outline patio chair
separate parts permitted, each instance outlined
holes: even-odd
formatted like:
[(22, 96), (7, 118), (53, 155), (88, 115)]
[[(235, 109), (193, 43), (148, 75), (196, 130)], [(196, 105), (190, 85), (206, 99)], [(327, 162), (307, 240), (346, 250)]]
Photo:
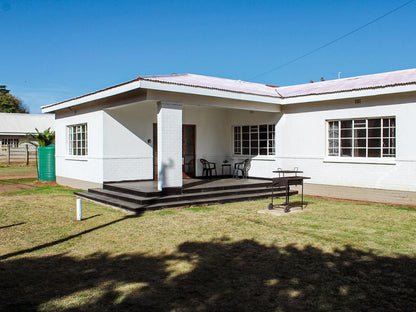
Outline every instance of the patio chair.
[(245, 159), (244, 161), (239, 163), (235, 163), (234, 168), (233, 178), (238, 178), (239, 176), (240, 171), (241, 173), (242, 178), (247, 178), (248, 176), (248, 171), (250, 170), (251, 164), (250, 159)]
[(205, 175), (206, 177), (214, 175), (213, 174), (214, 171), (217, 176), (216, 165), (214, 162), (210, 162), (205, 159), (200, 159), (201, 164), (202, 162), (203, 169), (202, 174), (203, 178)]

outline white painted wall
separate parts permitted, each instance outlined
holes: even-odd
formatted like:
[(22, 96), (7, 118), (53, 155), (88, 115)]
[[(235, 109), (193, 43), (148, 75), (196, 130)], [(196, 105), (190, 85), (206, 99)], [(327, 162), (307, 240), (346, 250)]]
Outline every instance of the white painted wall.
[(158, 105), (157, 121), (158, 159), (158, 189), (162, 190), (165, 188), (178, 188), (182, 187), (182, 167), (183, 163), (182, 154), (182, 111), (183, 105), (175, 103), (167, 103), (163, 102)]
[[(341, 101), (335, 103), (325, 102), (315, 104), (286, 106), (282, 109), (284, 113), (282, 120), (278, 123), (279, 135), (278, 143), (281, 147), (278, 158), (283, 168), (292, 168), (296, 166), (303, 170), (305, 175), (313, 177), (308, 183), (362, 187), (411, 191), (416, 191), (416, 145), (413, 137), (416, 132), (416, 123), (414, 119), (416, 115), (416, 98), (409, 96), (394, 97), (390, 96), (379, 96), (381, 97), (363, 99), (361, 104), (355, 105), (353, 99)], [(339, 158), (340, 162), (331, 162), (326, 156), (326, 119), (337, 119), (383, 117), (396, 116), (396, 159), (387, 164), (389, 160), (385, 161), (369, 158), (363, 163), (354, 163), (354, 158), (346, 157)]]
[(136, 103), (133, 104), (106, 110), (103, 114), (103, 175), (104, 181), (138, 180), (153, 179), (153, 125), (156, 121), (157, 107), (155, 103)]
[[(56, 176), (96, 183), (102, 183), (103, 179), (103, 139), (102, 135), (103, 123), (103, 111), (97, 111), (89, 112), (78, 111), (76, 115), (67, 115), (65, 116), (57, 114), (55, 122), (56, 140)], [(87, 122), (88, 134), (88, 156), (68, 156), (67, 127), (70, 125), (82, 124)]]

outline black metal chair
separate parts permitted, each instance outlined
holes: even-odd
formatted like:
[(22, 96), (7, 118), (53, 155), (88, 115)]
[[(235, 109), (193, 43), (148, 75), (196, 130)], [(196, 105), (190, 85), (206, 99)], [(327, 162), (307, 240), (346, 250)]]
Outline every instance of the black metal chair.
[(216, 164), (212, 162), (210, 162), (205, 159), (200, 159), (201, 164), (202, 162), (203, 169), (202, 174), (203, 178), (205, 175), (206, 177), (214, 175), (213, 174), (214, 171), (216, 176), (217, 175), (216, 166)]
[(240, 171), (241, 173), (242, 178), (247, 178), (248, 176), (248, 171), (250, 170), (251, 166), (251, 164), (250, 159), (245, 159), (244, 161), (239, 163), (235, 163), (234, 168), (233, 178), (238, 178), (239, 176)]

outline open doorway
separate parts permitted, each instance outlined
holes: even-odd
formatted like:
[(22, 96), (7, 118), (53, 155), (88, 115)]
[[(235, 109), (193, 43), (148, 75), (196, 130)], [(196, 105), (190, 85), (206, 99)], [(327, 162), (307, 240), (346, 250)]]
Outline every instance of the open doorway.
[[(183, 161), (182, 168), (182, 174), (183, 178), (188, 178), (195, 177), (195, 165), (196, 135), (196, 125), (182, 125), (182, 157)], [(156, 180), (158, 179), (158, 150), (157, 146), (158, 144), (157, 129), (157, 125), (155, 122), (153, 125), (153, 179)]]

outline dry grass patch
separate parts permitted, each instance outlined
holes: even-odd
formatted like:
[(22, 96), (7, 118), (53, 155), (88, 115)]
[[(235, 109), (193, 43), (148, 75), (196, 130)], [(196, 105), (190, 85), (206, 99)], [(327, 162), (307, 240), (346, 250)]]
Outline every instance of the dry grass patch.
[(260, 214), (256, 212), (267, 207), (268, 200), (149, 212), (138, 216), (127, 216), (115, 210), (84, 201), (84, 222), (75, 222), (75, 198), (71, 189), (49, 185), (38, 189), (1, 195), (0, 222), (0, 310), (85, 311), (141, 310), (168, 311), (238, 311), (348, 310), (352, 311), (377, 310), (415, 310), (416, 272), (416, 245), (415, 240), (416, 210), (411, 208), (333, 201), (316, 198), (306, 198), (309, 203), (305, 212), (281, 217)]
[(36, 178), (37, 176), (37, 167), (35, 166), (14, 166), (0, 165), (0, 180), (14, 178), (24, 177), (29, 178), (31, 177)]

